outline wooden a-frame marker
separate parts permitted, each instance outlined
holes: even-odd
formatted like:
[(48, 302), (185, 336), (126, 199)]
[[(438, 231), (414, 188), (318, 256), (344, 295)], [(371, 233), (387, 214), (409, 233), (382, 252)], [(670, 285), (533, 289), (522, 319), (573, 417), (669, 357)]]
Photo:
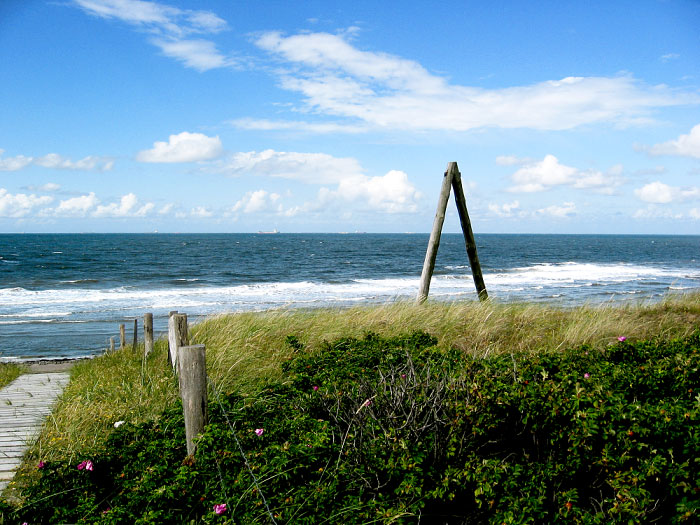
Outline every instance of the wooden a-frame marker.
[(468, 213), (459, 170), (456, 162), (449, 162), (445, 173), (438, 203), (432, 231), (430, 237), (423, 267), (417, 301), (422, 304), (428, 297), (430, 284), (434, 268), (451, 188), (454, 190), (455, 200), (466, 245), (466, 249), (479, 299), (482, 301), (488, 298), (477, 253), (477, 249)]

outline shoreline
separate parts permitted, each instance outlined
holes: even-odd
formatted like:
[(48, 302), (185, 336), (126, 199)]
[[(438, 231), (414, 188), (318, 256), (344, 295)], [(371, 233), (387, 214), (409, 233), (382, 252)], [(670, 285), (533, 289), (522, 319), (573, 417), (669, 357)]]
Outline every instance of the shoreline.
[(8, 364), (12, 363), (26, 368), (29, 371), (26, 373), (44, 373), (69, 371), (76, 363), (93, 359), (94, 356), (84, 356), (86, 357), (64, 358), (0, 358), (0, 364)]

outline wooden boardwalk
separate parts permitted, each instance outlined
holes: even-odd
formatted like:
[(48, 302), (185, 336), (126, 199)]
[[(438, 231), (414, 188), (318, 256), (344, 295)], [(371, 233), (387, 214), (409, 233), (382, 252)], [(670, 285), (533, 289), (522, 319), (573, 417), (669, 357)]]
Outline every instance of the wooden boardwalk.
[(69, 374), (65, 372), (25, 374), (21, 376), (0, 391), (0, 492), (5, 489), (13, 477), (17, 468), (21, 463), (24, 453), (38, 436), (46, 416), (50, 414), (52, 406), (69, 381)]

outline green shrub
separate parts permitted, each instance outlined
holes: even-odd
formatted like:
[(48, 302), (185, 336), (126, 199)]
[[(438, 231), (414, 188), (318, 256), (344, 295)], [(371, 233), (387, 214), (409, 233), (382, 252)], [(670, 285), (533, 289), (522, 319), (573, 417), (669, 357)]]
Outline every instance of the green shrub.
[[(419, 332), (408, 336), (385, 338), (370, 334), (361, 339), (348, 338), (325, 344), (319, 352), (307, 353), (297, 338), (287, 339), (295, 354), (284, 366), (286, 381), (268, 385), (252, 397), (210, 395), (211, 418), (194, 457), (186, 457), (181, 408), (169, 410), (156, 420), (139, 425), (123, 425), (108, 437), (108, 452), (92, 459), (92, 471), (56, 461), (42, 466), (39, 482), (23, 488), (24, 501), (18, 508), (5, 507), (5, 516), (26, 522), (181, 523), (270, 523), (272, 515), (278, 523), (557, 523), (676, 523), (697, 521), (700, 502), (700, 334), (669, 342), (620, 342), (601, 351), (584, 346), (570, 351), (473, 359), (457, 351), (438, 348), (433, 337)], [(218, 516), (213, 506), (226, 503), (226, 511)]]

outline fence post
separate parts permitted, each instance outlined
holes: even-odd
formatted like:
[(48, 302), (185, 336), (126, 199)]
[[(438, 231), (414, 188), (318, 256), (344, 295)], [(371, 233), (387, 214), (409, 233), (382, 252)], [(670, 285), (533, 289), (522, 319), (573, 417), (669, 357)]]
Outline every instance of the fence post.
[(134, 320), (133, 340), (133, 349), (135, 350), (136, 348), (138, 336), (138, 321), (136, 317)]
[(182, 314), (174, 313), (170, 316), (168, 325), (169, 329), (168, 333), (169, 351), (169, 362), (177, 372), (178, 348), (189, 345), (187, 322), (187, 314)]
[(126, 342), (125, 339), (125, 324), (121, 324), (119, 325), (120, 329), (120, 350), (124, 350)]
[(148, 356), (153, 349), (153, 313), (146, 313), (144, 316), (144, 355)]
[(192, 455), (196, 448), (194, 441), (197, 436), (202, 433), (208, 421), (207, 380), (206, 368), (205, 345), (180, 346), (178, 350), (178, 359), (179, 385), (182, 402), (186, 434), (187, 454)]
[(114, 352), (115, 348), (115, 344), (114, 337), (110, 337), (110, 352)]
[(422, 303), (427, 299), (431, 280), (434, 268), (441, 236), (442, 229), (445, 218), (445, 214), (452, 184), (453, 172), (451, 168), (453, 163), (450, 163), (445, 173), (440, 193), (436, 212), (422, 271), (417, 302)]

